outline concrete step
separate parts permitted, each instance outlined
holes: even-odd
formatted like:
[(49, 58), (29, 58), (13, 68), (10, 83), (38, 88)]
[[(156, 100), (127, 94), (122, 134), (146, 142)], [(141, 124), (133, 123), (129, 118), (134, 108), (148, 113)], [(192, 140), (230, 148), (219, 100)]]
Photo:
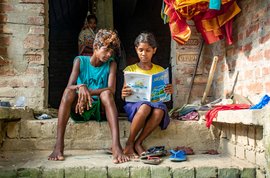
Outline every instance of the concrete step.
[[(164, 145), (168, 148), (173, 148), (177, 146), (185, 146), (192, 147), (195, 152), (202, 150), (218, 149), (218, 141), (211, 131), (205, 126), (205, 123), (196, 121), (187, 121), (171, 120), (170, 124), (166, 130), (157, 129), (145, 140), (144, 144), (146, 148), (155, 145)], [(8, 122), (6, 126), (6, 137), (3, 142), (1, 150), (51, 150), (55, 143), (56, 135), (57, 119), (43, 120), (22, 120), (14, 122)], [(69, 150), (79, 149), (80, 150), (99, 150), (111, 147), (111, 133), (107, 122), (97, 123), (99, 122), (92, 121), (85, 123), (75, 123), (70, 119), (67, 126), (65, 138), (65, 148)], [(124, 146), (129, 134), (130, 123), (124, 118), (120, 118), (119, 122), (120, 128), (120, 136), (121, 144)]]
[(47, 151), (9, 152), (11, 151), (0, 152), (0, 178), (7, 178), (27, 177), (34, 178), (140, 178), (211, 178), (216, 177), (223, 178), (250, 178), (261, 177), (260, 174), (253, 165), (247, 162), (225, 156), (221, 154), (217, 155), (196, 154), (187, 156), (187, 161), (181, 162), (171, 162), (168, 157), (163, 157), (163, 162), (158, 165), (147, 165), (140, 161), (131, 161), (121, 164), (112, 164), (112, 156), (107, 154), (103, 151), (70, 150), (65, 152), (66, 161), (48, 161), (47, 156), (51, 153)]

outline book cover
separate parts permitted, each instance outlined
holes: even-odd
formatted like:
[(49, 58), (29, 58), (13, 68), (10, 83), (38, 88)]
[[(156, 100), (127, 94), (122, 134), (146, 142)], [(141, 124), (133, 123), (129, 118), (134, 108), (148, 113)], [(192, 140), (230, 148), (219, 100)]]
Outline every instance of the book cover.
[(131, 87), (132, 91), (132, 95), (125, 98), (126, 102), (131, 102), (146, 101), (157, 102), (159, 101), (166, 102), (171, 100), (171, 95), (164, 92), (164, 89), (169, 82), (169, 71), (167, 67), (165, 70), (159, 73), (152, 75), (143, 74), (134, 72), (125, 72), (124, 75), (126, 83), (127, 86)]

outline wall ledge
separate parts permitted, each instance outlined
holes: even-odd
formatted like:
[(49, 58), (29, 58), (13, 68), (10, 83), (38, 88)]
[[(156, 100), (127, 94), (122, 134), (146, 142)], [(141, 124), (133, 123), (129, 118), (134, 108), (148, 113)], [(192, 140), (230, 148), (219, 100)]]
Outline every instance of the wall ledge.
[(34, 117), (33, 110), (29, 108), (21, 108), (5, 107), (0, 107), (0, 121), (11, 121), (23, 119), (33, 119)]
[(213, 122), (224, 123), (236, 124), (253, 125), (263, 126), (267, 118), (268, 120), (269, 118), (270, 108), (265, 108), (261, 109), (253, 110), (248, 109), (238, 110), (233, 110), (219, 111), (218, 114), (217, 118), (213, 120)]

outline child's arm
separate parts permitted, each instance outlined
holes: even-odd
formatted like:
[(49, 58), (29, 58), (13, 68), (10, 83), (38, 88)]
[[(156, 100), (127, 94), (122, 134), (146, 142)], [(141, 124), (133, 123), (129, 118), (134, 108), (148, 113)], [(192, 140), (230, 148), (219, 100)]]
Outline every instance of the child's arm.
[[(84, 84), (75, 85), (80, 72), (80, 59), (78, 58), (76, 58), (74, 62), (72, 70), (67, 86), (67, 88), (75, 90), (78, 90), (78, 102), (83, 101), (81, 100), (86, 101), (86, 100), (90, 101), (92, 100), (91, 98), (91, 94), (90, 92)], [(91, 105), (91, 101), (89, 104)]]
[(108, 87), (111, 91), (114, 95), (115, 94), (116, 86), (116, 79), (117, 65), (115, 61), (112, 61), (110, 65), (110, 72), (108, 80)]
[(80, 69), (80, 59), (78, 58), (76, 58), (73, 65), (72, 72), (71, 72), (67, 86), (67, 88), (71, 89), (75, 89), (73, 90), (77, 89), (77, 87), (76, 82), (79, 75)]
[[(77, 103), (75, 108), (75, 112), (78, 113), (82, 113), (85, 106), (86, 105), (86, 107), (88, 110), (90, 105), (91, 107), (92, 100), (90, 91), (89, 91), (85, 85), (76, 85), (76, 82), (79, 75), (80, 69), (80, 62), (79, 58), (76, 58), (74, 62), (72, 70), (67, 86), (68, 89), (77, 90), (78, 90), (78, 98)], [(86, 104), (87, 102), (89, 104)]]

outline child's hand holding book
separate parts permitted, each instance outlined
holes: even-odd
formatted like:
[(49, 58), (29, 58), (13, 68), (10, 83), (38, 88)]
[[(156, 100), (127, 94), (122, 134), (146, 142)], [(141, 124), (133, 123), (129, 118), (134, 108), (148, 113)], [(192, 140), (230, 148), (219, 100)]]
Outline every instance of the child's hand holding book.
[(167, 84), (165, 88), (164, 89), (165, 93), (169, 94), (173, 94), (173, 88), (172, 84)]
[(126, 96), (127, 97), (131, 95), (132, 95), (132, 91), (131, 87), (130, 87), (126, 85), (124, 85), (122, 89), (122, 92), (121, 97), (124, 101)]

